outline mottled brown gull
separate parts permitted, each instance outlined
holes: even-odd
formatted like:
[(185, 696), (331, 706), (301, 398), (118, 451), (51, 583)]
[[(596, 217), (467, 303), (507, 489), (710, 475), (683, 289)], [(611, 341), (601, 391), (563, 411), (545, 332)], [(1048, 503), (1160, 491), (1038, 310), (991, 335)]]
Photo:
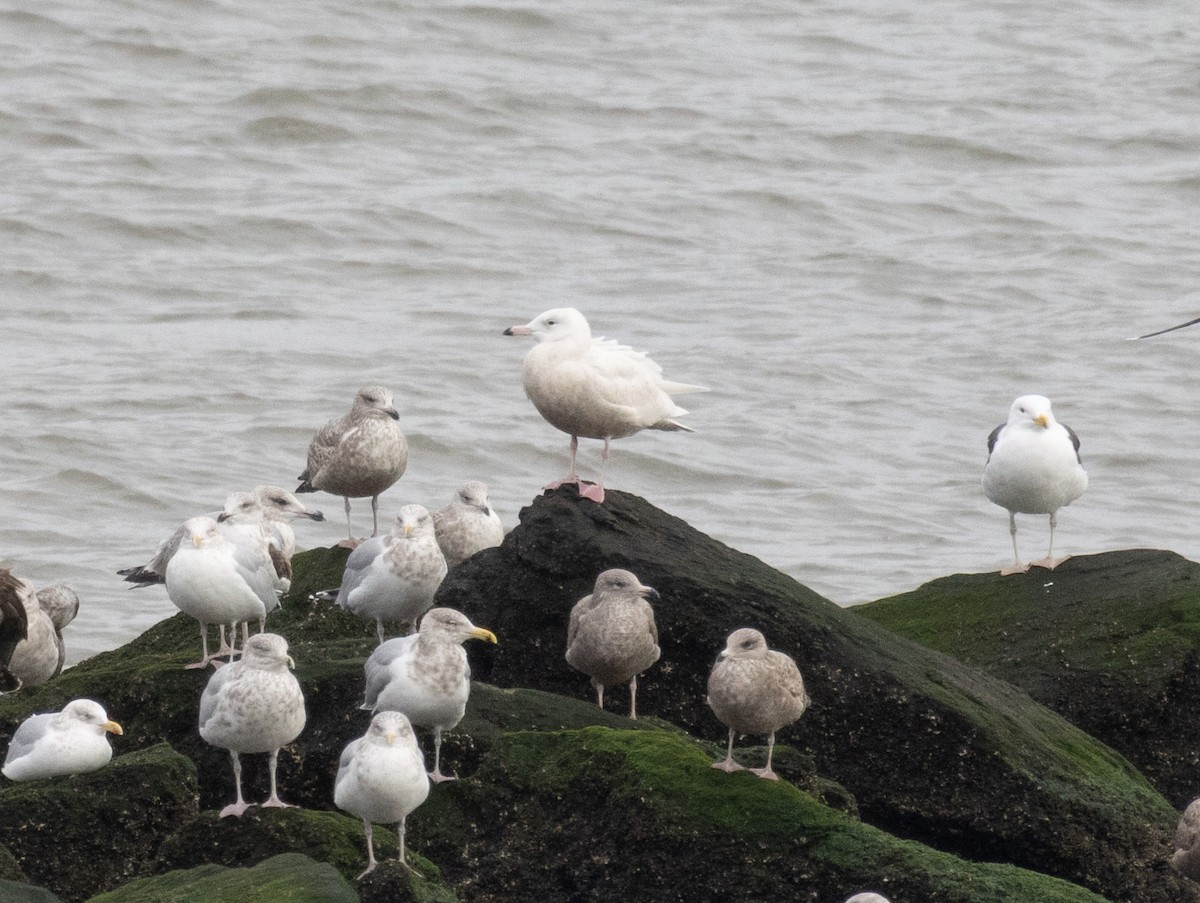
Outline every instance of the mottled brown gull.
[(20, 688), (22, 684), (20, 679), (8, 669), (13, 654), (19, 643), (27, 637), (28, 629), (28, 620), (25, 597), (30, 590), (23, 581), (13, 575), (9, 569), (0, 567), (0, 693), (12, 692)]
[(447, 572), (446, 562), (438, 544), (431, 515), (422, 505), (410, 504), (402, 507), (393, 529), (389, 533), (367, 540), (354, 549), (347, 561), (336, 599), (338, 605), (365, 620), (374, 621), (380, 644), (385, 640), (385, 622), (412, 626), (431, 606), (436, 592)]
[(446, 506), (434, 512), (433, 517), (438, 543), (445, 557), (448, 569), (452, 569), (482, 549), (500, 546), (504, 537), (504, 527), (499, 517), (489, 504), (487, 485), (480, 481), (473, 480), (465, 482), (456, 492), (454, 499)]
[(742, 769), (733, 761), (732, 750), (736, 734), (768, 735), (767, 761), (764, 768), (749, 770), (760, 777), (776, 780), (771, 764), (776, 731), (799, 718), (810, 704), (801, 675), (793, 659), (780, 651), (770, 650), (762, 633), (752, 628), (741, 628), (730, 634), (710, 673), (707, 685), (707, 702), (714, 713), (729, 729), (727, 756), (712, 766), (728, 772)]
[(9, 663), (10, 670), (27, 686), (38, 686), (60, 674), (67, 654), (62, 631), (77, 616), (80, 599), (71, 588), (59, 583), (26, 594), (24, 598), (28, 626), (26, 638), (17, 645)]
[(597, 693), (598, 707), (603, 708), (604, 687), (628, 683), (630, 690), (630, 719), (636, 719), (637, 676), (656, 662), (660, 656), (657, 629), (653, 610), (647, 599), (658, 600), (657, 591), (640, 583), (637, 577), (627, 570), (612, 569), (601, 572), (595, 583), (593, 593), (580, 599), (572, 609), (569, 620), (566, 659), (572, 667), (590, 676)]
[[(1080, 497), (1087, 487), (1088, 479), (1079, 454), (1080, 440), (1069, 427), (1056, 421), (1048, 399), (1037, 394), (1018, 397), (1012, 404), (1007, 421), (994, 429), (988, 438), (988, 456), (982, 479), (983, 488), (990, 501), (1008, 510), (1014, 557), (1014, 564), (999, 571), (1003, 575), (1026, 572), (1030, 566), (1052, 569), (1064, 559), (1053, 559), (1053, 542), (1057, 510)], [(1022, 565), (1017, 547), (1016, 513), (1049, 514), (1049, 545), (1046, 558)]]
[(22, 781), (90, 772), (99, 769), (111, 760), (112, 750), (107, 737), (108, 733), (123, 734), (122, 726), (110, 719), (101, 704), (89, 699), (76, 699), (69, 702), (60, 712), (32, 715), (20, 724), (10, 742), (2, 773), (11, 780)]
[(185, 667), (201, 668), (222, 654), (233, 655), (233, 649), (220, 649), (210, 656), (207, 646), (208, 625), (245, 624), (250, 621), (263, 621), (268, 610), (277, 604), (273, 567), (263, 548), (255, 558), (240, 557), (238, 548), (224, 538), (215, 519), (202, 516), (190, 519), (184, 525), (187, 539), (170, 559), (166, 571), (166, 585), (169, 598), (177, 608), (199, 621), (202, 638), (202, 659)]
[(231, 751), (236, 791), (236, 800), (221, 810), (220, 817), (239, 816), (249, 807), (242, 795), (240, 754), (269, 753), (270, 794), (262, 806), (287, 807), (278, 797), (276, 775), (279, 749), (299, 736), (306, 723), (305, 703), (299, 683), (290, 670), (295, 667), (285, 639), (277, 634), (261, 633), (247, 639), (240, 659), (214, 673), (207, 683), (200, 700), (199, 733), (208, 744)]
[(407, 866), (405, 848), (406, 817), (428, 798), (430, 784), (422, 754), (408, 717), (399, 711), (383, 711), (375, 714), (365, 735), (350, 742), (342, 753), (335, 781), (334, 802), (340, 808), (363, 819), (368, 850), (368, 864), (360, 879), (377, 867), (373, 847), (373, 823), (396, 824), (399, 843), (398, 861)]
[(376, 648), (364, 665), (366, 684), (364, 710), (402, 712), (417, 726), (432, 728), (434, 732), (435, 760), (430, 779), (436, 782), (452, 779), (440, 772), (440, 751), (443, 730), (451, 730), (463, 717), (470, 690), (470, 668), (462, 643), (472, 638), (496, 644), (497, 639), (491, 631), (477, 627), (462, 613), (450, 608), (433, 608), (425, 614), (416, 634), (387, 641)]
[(376, 385), (358, 389), (349, 413), (327, 423), (312, 439), (308, 451), (306, 468), (298, 478), (302, 481), (296, 492), (323, 491), (343, 497), (350, 543), (355, 542), (350, 516), (350, 498), (370, 497), (373, 516), (373, 536), (378, 535), (378, 497), (402, 476), (407, 466), (408, 446), (406, 438), (398, 424), (399, 415), (393, 404), (393, 393), (388, 389)]
[[(689, 412), (675, 404), (670, 396), (690, 392), (708, 391), (703, 387), (664, 380), (661, 368), (644, 353), (603, 338), (593, 339), (587, 321), (579, 311), (570, 307), (547, 311), (525, 325), (506, 328), (504, 335), (533, 336), (537, 342), (527, 355), (523, 367), (524, 390), (545, 421), (571, 436), (571, 463), (567, 478), (547, 484), (548, 489), (571, 483), (577, 486), (581, 496), (600, 503), (604, 497), (604, 466), (608, 458), (610, 440), (626, 437), (645, 429), (692, 431), (674, 419)], [(584, 484), (575, 473), (579, 437), (604, 440), (600, 473), (596, 484)]]

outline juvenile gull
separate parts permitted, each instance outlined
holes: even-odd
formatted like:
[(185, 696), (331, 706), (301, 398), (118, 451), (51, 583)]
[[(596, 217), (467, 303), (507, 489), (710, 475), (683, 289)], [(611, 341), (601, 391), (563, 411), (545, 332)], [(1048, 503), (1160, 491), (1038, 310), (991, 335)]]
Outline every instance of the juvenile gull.
[(464, 483), (456, 492), (454, 499), (446, 506), (434, 512), (433, 517), (437, 540), (450, 570), (482, 549), (499, 546), (504, 539), (504, 529), (500, 518), (490, 506), (488, 498), (488, 486), (482, 482), (473, 480)]
[(648, 599), (658, 600), (657, 590), (641, 584), (637, 577), (627, 570), (611, 569), (601, 573), (595, 583), (593, 593), (580, 599), (572, 609), (569, 620), (566, 659), (572, 667), (590, 676), (597, 693), (598, 707), (603, 708), (604, 687), (628, 682), (630, 689), (630, 719), (636, 719), (637, 675), (659, 660), (660, 651), (654, 613)]
[(342, 753), (335, 782), (334, 799), (336, 806), (363, 819), (368, 850), (368, 866), (358, 877), (359, 881), (377, 866), (373, 848), (373, 823), (396, 823), (399, 843), (398, 861), (406, 865), (405, 842), (406, 817), (427, 799), (430, 785), (423, 756), (408, 718), (399, 711), (383, 711), (375, 714), (365, 735), (350, 742)]
[(0, 568), (0, 693), (13, 692), (22, 686), (21, 679), (9, 670), (10, 661), (18, 644), (27, 637), (28, 627), (27, 609), (25, 603), (25, 595), (30, 592), (29, 588), (7, 568)]
[[(262, 549), (256, 557), (241, 559), (235, 546), (224, 539), (215, 520), (202, 516), (190, 519), (184, 525), (187, 539), (169, 560), (166, 571), (166, 586), (169, 598), (177, 608), (199, 621), (202, 638), (202, 659), (184, 667), (201, 669), (216, 657), (225, 654), (233, 655), (234, 649), (220, 649), (212, 656), (207, 649), (207, 630), (209, 625), (244, 624), (252, 620), (263, 621), (269, 608), (277, 604), (270, 559)], [(244, 641), (248, 631), (244, 627)]]
[(110, 719), (102, 706), (91, 699), (74, 699), (59, 712), (33, 715), (23, 721), (12, 737), (2, 771), (5, 776), (14, 781), (24, 781), (89, 772), (99, 769), (110, 761), (113, 752), (107, 738), (107, 733), (123, 734), (122, 726)]
[[(674, 419), (688, 412), (671, 401), (671, 395), (708, 390), (704, 387), (666, 381), (661, 370), (645, 353), (603, 338), (593, 339), (587, 321), (579, 311), (571, 308), (549, 310), (525, 325), (506, 328), (504, 335), (533, 336), (537, 342), (525, 358), (522, 375), (525, 392), (544, 419), (556, 428), (570, 435), (571, 462), (567, 478), (547, 484), (548, 489), (571, 483), (576, 485), (581, 496), (600, 503), (604, 497), (604, 467), (608, 458), (610, 440), (626, 437), (645, 429), (692, 431)], [(578, 442), (579, 436), (604, 440), (600, 474), (596, 484), (584, 484), (575, 473)]]
[(299, 736), (306, 723), (305, 703), (299, 683), (291, 671), (294, 666), (285, 638), (275, 634), (259, 633), (247, 639), (240, 659), (215, 672), (207, 683), (200, 700), (199, 729), (201, 737), (211, 745), (230, 750), (236, 786), (236, 800), (221, 810), (220, 817), (241, 815), (248, 807), (242, 795), (240, 754), (269, 752), (270, 795), (262, 805), (270, 807), (288, 807), (278, 798), (276, 774), (279, 749)]
[[(280, 580), (281, 589), (286, 592), (291, 575), (291, 558), (295, 548), (295, 535), (290, 523), (299, 518), (324, 521), (322, 512), (308, 509), (291, 493), (279, 487), (263, 485), (249, 492), (236, 492), (228, 494), (223, 510), (210, 512), (206, 515), (222, 523), (222, 532), (230, 542), (243, 531), (234, 528), (256, 520), (260, 525), (260, 532), (268, 541)], [(154, 556), (147, 564), (123, 569), (116, 572), (138, 587), (165, 583), (166, 565), (188, 535), (182, 523), (170, 536), (161, 541)]]
[(376, 648), (364, 665), (366, 681), (365, 700), (362, 708), (367, 710), (403, 712), (414, 725), (434, 729), (435, 763), (429, 778), (436, 782), (453, 779), (440, 773), (440, 750), (443, 730), (452, 730), (463, 717), (470, 690), (470, 668), (462, 643), (473, 638), (496, 644), (497, 638), (490, 630), (477, 627), (462, 613), (450, 608), (433, 608), (425, 614), (416, 634), (387, 641)]
[(77, 615), (80, 600), (73, 590), (63, 584), (56, 584), (34, 592), (28, 591), (23, 598), (27, 616), (27, 637), (16, 646), (9, 664), (10, 671), (27, 686), (38, 686), (61, 673), (66, 653), (62, 631)]
[(707, 703), (719, 720), (729, 727), (727, 757), (713, 764), (714, 768), (730, 772), (743, 769), (731, 759), (735, 734), (768, 735), (768, 751), (766, 767), (749, 771), (763, 778), (778, 780), (771, 766), (776, 731), (799, 718), (810, 704), (801, 675), (793, 659), (784, 653), (769, 649), (763, 633), (751, 628), (741, 628), (730, 634), (725, 647), (716, 660), (707, 682)]
[[(988, 437), (988, 456), (982, 479), (983, 490), (991, 501), (1009, 511), (1010, 532), (1014, 554), (1014, 564), (999, 571), (1003, 575), (1026, 572), (1030, 566), (1052, 569), (1064, 559), (1053, 559), (1053, 541), (1057, 510), (1078, 498), (1087, 489), (1088, 479), (1079, 454), (1080, 440), (1073, 430), (1055, 420), (1049, 400), (1039, 394), (1018, 397), (1012, 404), (1006, 423), (996, 427)], [(1022, 565), (1017, 548), (1016, 513), (1049, 514), (1050, 536), (1046, 558)]]
[(399, 415), (393, 404), (393, 393), (388, 389), (377, 386), (359, 388), (349, 413), (327, 423), (312, 439), (307, 453), (307, 466), (298, 479), (302, 481), (296, 492), (305, 493), (321, 490), (344, 498), (350, 544), (355, 542), (350, 517), (350, 498), (371, 497), (374, 536), (378, 534), (378, 497), (395, 483), (405, 472), (408, 456), (407, 440), (398, 424)]
[(445, 559), (438, 545), (432, 518), (423, 506), (412, 504), (401, 507), (396, 523), (389, 533), (366, 540), (352, 551), (347, 561), (336, 599), (338, 605), (363, 619), (375, 622), (379, 642), (384, 643), (385, 623), (412, 625), (430, 608), (435, 594), (447, 572)]

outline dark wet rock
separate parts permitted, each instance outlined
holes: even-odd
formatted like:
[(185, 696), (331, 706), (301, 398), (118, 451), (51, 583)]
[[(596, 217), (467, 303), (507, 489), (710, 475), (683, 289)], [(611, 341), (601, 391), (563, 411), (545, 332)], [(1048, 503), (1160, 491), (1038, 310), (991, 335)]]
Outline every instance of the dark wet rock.
[(92, 898), (91, 903), (199, 903), (355, 903), (360, 899), (353, 888), (331, 865), (318, 862), (300, 854), (291, 853), (272, 857), (250, 868), (232, 868), (212, 864), (136, 880), (115, 891)]
[(135, 753), (124, 755), (94, 773), (15, 784), (9, 782), (0, 793), (0, 840), (13, 854), (31, 883), (51, 889), (66, 903), (87, 899), (102, 890), (116, 887), (135, 875), (140, 864), (153, 856), (161, 837), (195, 815), (197, 794), (195, 769), (188, 759), (161, 743)]
[(779, 738), (812, 756), (819, 770), (852, 792), (864, 819), (893, 833), (974, 859), (1000, 860), (1072, 880), (1118, 899), (1177, 903), (1196, 894), (1167, 868), (1164, 854), (1179, 815), (1124, 759), (1005, 682), (930, 651), (832, 603), (750, 556), (733, 550), (634, 496), (611, 490), (602, 506), (579, 500), (570, 488), (536, 498), (500, 548), (485, 550), (454, 570), (438, 593), (437, 604), (455, 606), (499, 634), (500, 645), (471, 652), (479, 678), (503, 686), (526, 686), (586, 699), (589, 687), (562, 659), (569, 611), (604, 568), (625, 567), (661, 593), (655, 608), (663, 657), (639, 681), (639, 709), (672, 722), (699, 737), (720, 739), (725, 733), (704, 704), (704, 684), (712, 661), (733, 628), (751, 625), (763, 631), (771, 646), (794, 655), (814, 703), (801, 720), (782, 731)]
[(902, 635), (1008, 681), (1128, 758), (1173, 805), (1181, 809), (1200, 792), (1200, 720), (1194, 715), (1200, 695), (1200, 564), (1162, 550), (1128, 550), (1070, 558), (1052, 572), (1038, 569), (1005, 578), (993, 573), (948, 576), (928, 583), (913, 591), (853, 609), (858, 613)]

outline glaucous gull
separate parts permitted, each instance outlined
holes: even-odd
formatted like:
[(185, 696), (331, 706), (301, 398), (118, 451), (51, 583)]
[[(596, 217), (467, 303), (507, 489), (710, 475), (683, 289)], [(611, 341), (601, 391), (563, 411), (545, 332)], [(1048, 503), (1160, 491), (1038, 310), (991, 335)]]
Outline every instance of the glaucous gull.
[(22, 684), (21, 679), (9, 670), (9, 665), (14, 652), (19, 643), (28, 637), (28, 618), (25, 597), (31, 590), (7, 568), (0, 568), (0, 693), (12, 692), (20, 688)]
[(389, 389), (377, 386), (359, 388), (348, 413), (327, 423), (312, 439), (307, 453), (307, 466), (298, 479), (302, 481), (296, 491), (302, 493), (321, 490), (344, 498), (350, 545), (355, 542), (350, 517), (350, 498), (371, 497), (374, 536), (378, 534), (378, 497), (395, 483), (405, 472), (408, 458), (408, 442), (398, 423), (399, 415), (393, 404), (393, 394)]
[[(352, 551), (347, 561), (336, 599), (338, 605), (363, 619), (375, 622), (379, 643), (385, 642), (385, 623), (413, 625), (431, 606), (436, 592), (447, 572), (445, 559), (438, 544), (431, 515), (422, 505), (410, 504), (402, 507), (395, 524), (389, 533), (366, 540)], [(320, 597), (327, 598), (330, 593), (324, 592)]]
[[(1079, 454), (1080, 440), (1073, 430), (1055, 420), (1049, 400), (1041, 395), (1026, 395), (1018, 398), (1012, 403), (1007, 421), (994, 429), (988, 438), (988, 456), (982, 479), (983, 490), (991, 501), (1009, 511), (1010, 532), (1014, 554), (1014, 564), (999, 571), (1003, 575), (1026, 572), (1030, 566), (1052, 569), (1064, 559), (1053, 559), (1053, 542), (1057, 510), (1080, 497), (1087, 487), (1088, 479)], [(1050, 536), (1046, 558), (1022, 565), (1017, 548), (1016, 513), (1049, 514)]]
[(473, 480), (464, 483), (456, 492), (454, 499), (448, 505), (432, 513), (438, 543), (445, 557), (448, 569), (453, 569), (456, 565), (469, 558), (482, 549), (500, 546), (504, 537), (504, 527), (499, 517), (489, 504), (487, 484)]
[[(611, 340), (593, 338), (587, 321), (577, 309), (561, 308), (545, 312), (527, 324), (506, 329), (504, 335), (533, 336), (537, 342), (527, 355), (523, 367), (524, 390), (545, 421), (571, 436), (571, 463), (567, 478), (547, 484), (549, 489), (573, 482), (581, 496), (600, 503), (604, 497), (604, 467), (608, 457), (610, 440), (629, 436), (644, 429), (692, 431), (674, 419), (689, 412), (672, 402), (671, 395), (708, 390), (704, 387), (665, 381), (661, 368), (645, 354)], [(584, 484), (575, 472), (579, 436), (604, 440), (600, 473), (596, 484)]]
[[(166, 569), (166, 586), (169, 598), (180, 610), (193, 617), (200, 623), (202, 638), (202, 659), (184, 667), (201, 669), (216, 657), (227, 654), (232, 658), (235, 650), (223, 648), (211, 656), (207, 648), (207, 629), (210, 624), (244, 624), (252, 620), (264, 621), (269, 608), (274, 608), (279, 603), (274, 586), (274, 571), (265, 549), (260, 549), (256, 558), (240, 557), (238, 548), (224, 538), (216, 521), (205, 516), (190, 519), (184, 524), (186, 539), (170, 559)], [(248, 631), (244, 628), (244, 641)]]
[(306, 723), (305, 703), (299, 683), (291, 671), (294, 666), (286, 640), (277, 634), (259, 633), (247, 639), (240, 659), (215, 672), (208, 681), (200, 700), (199, 731), (202, 738), (211, 745), (229, 750), (232, 758), (236, 790), (236, 800), (221, 810), (220, 817), (239, 816), (249, 807), (242, 795), (240, 754), (269, 753), (270, 795), (262, 805), (269, 807), (288, 807), (278, 798), (276, 773), (279, 749), (299, 736)]
[(71, 700), (59, 713), (36, 714), (27, 718), (19, 725), (10, 742), (2, 773), (11, 780), (24, 781), (96, 771), (111, 760), (112, 750), (107, 737), (108, 733), (123, 734), (122, 726), (110, 719), (102, 706), (89, 698)]
[(658, 600), (657, 591), (640, 583), (637, 577), (627, 570), (612, 569), (601, 572), (595, 583), (593, 593), (580, 599), (572, 609), (569, 620), (566, 659), (572, 667), (590, 676), (597, 693), (598, 707), (603, 708), (604, 687), (628, 682), (630, 689), (630, 719), (636, 719), (637, 676), (656, 662), (660, 656), (654, 612), (647, 599)]
[(369, 711), (402, 711), (414, 725), (433, 728), (436, 761), (429, 778), (436, 782), (453, 779), (440, 773), (440, 750), (443, 730), (451, 730), (463, 717), (470, 690), (470, 668), (462, 643), (469, 639), (479, 639), (491, 643), (497, 643), (497, 637), (489, 630), (477, 627), (462, 613), (450, 608), (433, 608), (423, 616), (417, 634), (387, 641), (376, 648), (364, 665), (366, 681), (365, 700), (361, 708)]
[(365, 735), (350, 742), (342, 753), (335, 782), (334, 802), (338, 807), (363, 819), (368, 850), (368, 866), (357, 878), (362, 878), (377, 867), (373, 847), (373, 823), (397, 824), (399, 847), (398, 861), (406, 865), (405, 828), (407, 816), (426, 800), (430, 787), (423, 756), (408, 718), (399, 711), (382, 711), (375, 714)]
[(799, 718), (810, 704), (801, 675), (793, 659), (784, 653), (769, 649), (763, 633), (753, 628), (741, 628), (730, 634), (710, 673), (707, 685), (707, 702), (714, 713), (729, 729), (727, 756), (712, 766), (730, 773), (743, 768), (732, 760), (733, 743), (737, 733), (769, 736), (766, 767), (749, 770), (753, 773), (769, 780), (778, 780), (771, 766), (776, 731)]
[(27, 686), (38, 686), (61, 673), (66, 653), (62, 631), (78, 614), (79, 602), (77, 594), (66, 585), (56, 584), (24, 595), (28, 626), (26, 638), (16, 646), (9, 663), (9, 669)]

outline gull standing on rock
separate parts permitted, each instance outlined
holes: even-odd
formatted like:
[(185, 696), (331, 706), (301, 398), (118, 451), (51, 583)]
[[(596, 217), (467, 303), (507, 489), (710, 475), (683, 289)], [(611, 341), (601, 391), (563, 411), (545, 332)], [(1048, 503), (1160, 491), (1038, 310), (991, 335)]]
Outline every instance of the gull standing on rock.
[[(1030, 566), (1052, 569), (1064, 559), (1053, 559), (1053, 541), (1057, 510), (1080, 497), (1089, 484), (1079, 453), (1080, 440), (1073, 430), (1055, 420), (1049, 400), (1039, 394), (1018, 397), (1012, 404), (1006, 423), (996, 427), (988, 437), (988, 456), (982, 479), (983, 489), (991, 501), (1009, 511), (1010, 532), (1014, 554), (1014, 564), (1000, 571), (1001, 575), (1026, 572)], [(1022, 565), (1017, 548), (1016, 513), (1049, 514), (1050, 538), (1046, 558)]]
[(776, 731), (800, 718), (810, 703), (801, 675), (793, 659), (784, 653), (769, 649), (765, 637), (757, 629), (741, 628), (730, 634), (725, 647), (716, 660), (707, 682), (707, 703), (719, 720), (729, 727), (727, 757), (713, 764), (714, 768), (730, 772), (743, 769), (731, 758), (735, 734), (768, 735), (767, 762), (765, 768), (749, 770), (760, 777), (772, 780), (778, 779), (771, 766)]
[[(225, 540), (216, 521), (205, 516), (189, 519), (184, 525), (187, 539), (170, 559), (166, 569), (166, 585), (169, 598), (180, 610), (193, 617), (200, 623), (202, 638), (202, 659), (184, 667), (203, 668), (216, 657), (227, 654), (232, 658), (235, 650), (222, 648), (210, 656), (207, 647), (207, 629), (209, 625), (244, 624), (253, 620), (264, 621), (268, 610), (279, 603), (274, 587), (274, 572), (269, 558), (263, 551), (256, 560), (240, 561), (237, 548)], [(248, 629), (243, 626), (243, 641), (247, 639)], [(232, 640), (236, 646), (236, 626)]]
[(470, 667), (462, 643), (469, 639), (478, 639), (494, 644), (498, 640), (490, 630), (477, 627), (462, 613), (450, 608), (433, 608), (425, 614), (415, 635), (389, 640), (376, 648), (364, 665), (366, 684), (364, 710), (403, 712), (413, 724), (434, 729), (435, 763), (429, 778), (436, 782), (453, 779), (440, 773), (440, 750), (443, 730), (452, 730), (463, 717), (470, 690)]
[(448, 569), (453, 569), (456, 565), (469, 558), (482, 549), (500, 546), (504, 537), (504, 527), (499, 517), (489, 504), (487, 485), (479, 481), (471, 480), (460, 486), (450, 504), (434, 512), (433, 517), (438, 543), (445, 557)]
[(108, 733), (123, 734), (121, 725), (110, 719), (102, 706), (91, 699), (74, 699), (59, 712), (33, 715), (23, 721), (12, 737), (2, 771), (5, 776), (14, 781), (26, 781), (95, 771), (111, 761), (112, 750), (107, 737)]
[(410, 504), (402, 507), (393, 529), (387, 534), (366, 540), (352, 551), (347, 561), (336, 599), (338, 605), (361, 618), (375, 622), (379, 643), (385, 642), (385, 622), (412, 625), (431, 607), (435, 593), (447, 573), (446, 562), (437, 541), (432, 517), (422, 505)]
[(350, 517), (350, 498), (371, 497), (374, 536), (378, 534), (378, 497), (395, 483), (405, 472), (408, 458), (408, 442), (398, 423), (399, 415), (393, 404), (393, 393), (388, 389), (377, 386), (359, 388), (349, 413), (327, 423), (313, 438), (308, 449), (307, 466), (299, 478), (302, 482), (296, 491), (302, 493), (321, 490), (344, 498), (350, 545), (355, 543)]
[(207, 683), (200, 700), (199, 733), (208, 744), (231, 751), (237, 799), (220, 811), (220, 817), (241, 816), (248, 807), (242, 792), (240, 754), (269, 753), (270, 794), (263, 807), (289, 807), (278, 797), (276, 775), (279, 748), (298, 738), (306, 723), (305, 703), (299, 683), (291, 671), (294, 667), (285, 638), (275, 634), (259, 633), (247, 639), (241, 659), (215, 672)]
[(66, 654), (62, 631), (78, 614), (79, 598), (73, 590), (63, 584), (56, 584), (34, 592), (28, 591), (24, 597), (27, 619), (27, 637), (16, 646), (9, 663), (9, 669), (27, 686), (38, 686), (61, 673)]
[(637, 577), (627, 570), (611, 569), (601, 573), (595, 583), (593, 593), (580, 599), (572, 609), (569, 620), (566, 659), (572, 667), (590, 676), (597, 693), (598, 707), (603, 708), (604, 687), (628, 682), (630, 689), (630, 719), (636, 719), (637, 675), (652, 666), (661, 657), (653, 609), (647, 600), (659, 599), (657, 591), (641, 584)]
[(368, 866), (358, 877), (359, 881), (378, 866), (373, 848), (373, 823), (396, 823), (399, 845), (398, 861), (406, 865), (405, 842), (406, 817), (426, 800), (430, 787), (423, 756), (408, 718), (399, 711), (383, 711), (375, 714), (365, 735), (350, 742), (342, 753), (335, 782), (334, 802), (340, 808), (363, 819), (368, 850)]
[[(575, 483), (580, 496), (601, 503), (604, 498), (604, 466), (608, 458), (610, 440), (627, 437), (644, 429), (692, 431), (672, 418), (689, 413), (671, 400), (672, 395), (709, 390), (700, 386), (669, 382), (662, 377), (662, 369), (644, 353), (604, 338), (593, 339), (587, 321), (579, 311), (569, 307), (547, 311), (525, 325), (506, 328), (504, 335), (533, 336), (537, 342), (527, 355), (523, 367), (524, 390), (545, 421), (571, 436), (571, 463), (567, 478), (547, 484), (548, 489)], [(583, 437), (604, 440), (600, 473), (597, 484), (584, 484), (575, 473), (578, 438)]]

